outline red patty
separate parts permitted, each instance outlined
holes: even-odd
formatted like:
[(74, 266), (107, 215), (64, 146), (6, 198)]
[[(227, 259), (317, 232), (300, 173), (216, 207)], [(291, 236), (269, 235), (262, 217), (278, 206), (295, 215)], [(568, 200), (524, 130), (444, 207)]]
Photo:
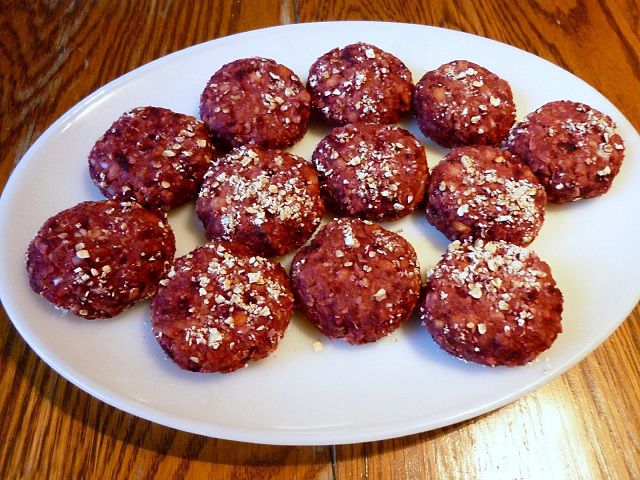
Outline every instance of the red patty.
[(427, 72), (416, 85), (413, 106), (421, 131), (441, 146), (448, 147), (467, 145), (498, 145), (506, 136), (515, 120), (515, 107), (510, 87), (508, 83), (483, 67), (465, 60), (458, 60), (442, 65), (436, 70)]
[(237, 60), (225, 65), (212, 76), (201, 95), (200, 104), (200, 114), (215, 136), (233, 146), (248, 144), (255, 144), (269, 148), (285, 148), (291, 146), (303, 137), (306, 132), (310, 115), (310, 97), (300, 79), (287, 67), (265, 58), (249, 58)]
[(379, 221), (389, 221), (401, 218), (412, 212), (423, 199), (429, 177), (424, 147), (407, 131), (395, 126), (371, 124), (358, 124), (335, 128), (320, 142), (313, 154), (313, 162), (318, 170), (323, 194), (329, 205), (341, 215), (359, 217), (365, 219)]
[(155, 107), (140, 107), (123, 114), (95, 144), (89, 156), (89, 172), (93, 180), (105, 196), (125, 200), (135, 200), (147, 208), (169, 210), (194, 198), (215, 151), (210, 141), (208, 131), (204, 123), (194, 117), (173, 112), (167, 109)]
[(309, 239), (320, 223), (324, 211), (316, 170), (303, 159), (283, 151), (267, 150), (255, 146), (238, 148), (225, 157), (215, 161), (207, 174), (196, 205), (196, 211), (205, 228), (208, 238), (243, 243), (259, 254), (270, 256), (282, 255), (296, 249)]
[(544, 189), (530, 169), (510, 153), (491, 146), (456, 147), (432, 170), (432, 182), (429, 187), (426, 214), (428, 221), (451, 240), (470, 238), (490, 240), (503, 240), (520, 245), (529, 245), (537, 235), (544, 220), (546, 197)]
[(112, 200), (96, 202), (84, 202), (61, 212), (47, 220), (28, 247), (26, 266), (31, 288), (58, 307), (88, 319), (113, 317), (126, 308), (156, 292), (159, 281), (169, 268), (175, 252), (175, 238), (165, 218), (144, 209), (139, 204)]
[(624, 157), (624, 147), (622, 139), (615, 131), (615, 125), (610, 117), (584, 104), (570, 101), (554, 101), (546, 104), (527, 116), (522, 122), (513, 127), (506, 142), (506, 148), (518, 155), (526, 162), (545, 187), (549, 201), (557, 203), (562, 203), (602, 195), (608, 191), (614, 178), (618, 174)]
[(310, 68), (307, 86), (310, 93), (312, 108), (327, 122), (332, 125), (342, 125), (361, 122), (382, 123), (394, 123), (410, 110), (413, 85), (410, 71), (398, 58), (372, 45), (364, 43), (355, 43), (342, 48), (336, 48), (320, 57)]
[(563, 298), (555, 283), (548, 265), (527, 249), (503, 241), (487, 242), (478, 240), (462, 242), (456, 241), (451, 244), (441, 260), (428, 274), (425, 298), (421, 309), (423, 322), (437, 344), (450, 354), (465, 360), (492, 366), (502, 365), (511, 366), (523, 365), (533, 360), (542, 352), (549, 348), (562, 330), (561, 321)]
[(297, 302), (309, 321), (330, 339), (341, 338), (352, 344), (362, 344), (376, 341), (399, 327), (412, 313), (420, 291), (420, 273), (414, 249), (404, 238), (377, 225), (360, 220), (343, 218), (331, 221), (321, 229), (308, 246), (301, 249), (294, 258), (291, 269), (292, 282)]
[(227, 373), (246, 366), (248, 361), (263, 359), (275, 350), (289, 323), (293, 308), (293, 299), (285, 270), (279, 265), (254, 255), (244, 246), (230, 243), (214, 242), (198, 248), (177, 260), (151, 303), (152, 331), (160, 345), (174, 362), (183, 369), (200, 372), (218, 372)]

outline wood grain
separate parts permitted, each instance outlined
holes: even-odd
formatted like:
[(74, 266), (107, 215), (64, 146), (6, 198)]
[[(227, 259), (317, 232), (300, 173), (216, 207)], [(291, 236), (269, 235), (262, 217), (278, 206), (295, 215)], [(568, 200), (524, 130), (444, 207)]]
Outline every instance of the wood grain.
[[(0, 478), (181, 478), (394, 479), (435, 478), (469, 479), (609, 478), (640, 479), (640, 307), (603, 345), (570, 371), (541, 389), (500, 410), (460, 424), (422, 434), (386, 441), (334, 447), (284, 447), (255, 445), (212, 439), (173, 430), (127, 415), (87, 395), (56, 374), (37, 357), (15, 331), (3, 311), (0, 315), (0, 406)], [(606, 95), (640, 129), (640, 9), (637, 1), (522, 1), (467, 2), (379, 0), (355, 1), (221, 1), (207, 2), (165, 1), (24, 2), (0, 0), (0, 185), (4, 186), (15, 164), (34, 141), (60, 115), (98, 87), (136, 67), (181, 48), (233, 33), (285, 23), (330, 20), (380, 20), (428, 24), (480, 34), (535, 53), (575, 73)]]
[[(474, 479), (586, 479), (591, 478), (632, 479), (639, 478), (640, 439), (638, 435), (640, 423), (637, 412), (640, 401), (640, 390), (616, 375), (632, 371), (640, 358), (637, 328), (640, 324), (640, 309), (636, 308), (632, 316), (603, 346), (565, 375), (518, 401), (499, 410), (472, 420), (431, 432), (382, 442), (337, 447), (337, 479), (376, 478), (413, 479), (427, 473), (434, 478)], [(611, 351), (625, 351), (624, 358), (612, 362)]]
[(292, 3), (273, 0), (260, 2), (260, 8), (254, 8), (251, 2), (228, 2), (221, 0), (212, 2), (130, 1), (73, 2), (67, 1), (41, 2), (4, 1), (0, 21), (2, 40), (0, 44), (0, 106), (4, 119), (0, 133), (0, 152), (1, 158), (0, 183), (4, 185), (16, 161), (51, 123), (80, 100), (104, 84), (139, 66), (177, 50), (215, 38), (239, 32), (282, 24), (293, 16)]

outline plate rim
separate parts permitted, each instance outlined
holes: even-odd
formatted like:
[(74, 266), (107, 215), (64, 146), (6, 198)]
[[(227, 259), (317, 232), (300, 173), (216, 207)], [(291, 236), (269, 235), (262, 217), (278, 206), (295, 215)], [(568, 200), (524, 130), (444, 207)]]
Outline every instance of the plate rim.
[[(519, 398), (549, 382), (574, 366), (603, 343), (624, 321), (628, 316), (600, 333), (595, 341), (576, 349), (566, 362), (550, 370), (547, 374), (508, 394), (461, 413), (450, 415), (436, 422), (426, 421), (406, 425), (361, 427), (355, 432), (339, 428), (302, 431), (296, 430), (253, 429), (206, 424), (168, 414), (156, 408), (141, 403), (83, 377), (73, 366), (67, 365), (51, 351), (21, 322), (13, 319), (20, 317), (19, 309), (13, 298), (7, 298), (3, 275), (0, 279), (0, 296), (8, 318), (25, 341), (48, 366), (74, 385), (94, 397), (116, 408), (149, 421), (188, 432), (230, 440), (277, 445), (320, 445), (343, 444), (380, 440), (428, 431), (464, 421), (494, 410)], [(435, 30), (482, 40), (532, 57), (566, 73), (596, 92), (613, 107), (618, 119), (626, 121), (635, 133), (635, 127), (610, 100), (599, 91), (571, 72), (552, 62), (529, 52), (499, 41), (462, 31), (413, 23), (365, 21), (335, 21), (331, 22), (316, 22), (282, 25), (236, 33), (180, 49), (146, 63), (102, 85), (70, 108), (45, 130), (24, 154), (11, 173), (0, 195), (0, 224), (6, 224), (7, 199), (16, 194), (27, 163), (63, 125), (70, 122), (104, 95), (129, 82), (132, 77), (142, 76), (172, 60), (221, 43), (232, 42), (239, 36), (247, 37), (265, 35), (275, 30), (294, 30), (304, 28), (336, 27), (343, 28), (349, 25), (381, 25), (385, 28), (409, 27), (419, 29)], [(630, 312), (638, 302), (640, 295), (639, 284), (635, 301), (626, 306), (625, 311)], [(322, 432), (322, 438), (318, 439), (318, 431)]]

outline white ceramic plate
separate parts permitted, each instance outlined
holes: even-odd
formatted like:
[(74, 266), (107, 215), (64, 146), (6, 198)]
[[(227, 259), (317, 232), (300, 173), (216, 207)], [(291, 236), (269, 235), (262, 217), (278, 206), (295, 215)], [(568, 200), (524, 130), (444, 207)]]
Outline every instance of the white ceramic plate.
[[(640, 219), (636, 210), (640, 202), (640, 141), (632, 126), (608, 100), (575, 76), (539, 58), (509, 46), (472, 35), (424, 26), (382, 23), (346, 22), (294, 25), (255, 31), (219, 39), (172, 54), (142, 67), (106, 85), (74, 107), (46, 131), (21, 160), (6, 187), (0, 203), (0, 229), (3, 237), (0, 249), (0, 293), (6, 311), (25, 340), (54, 369), (82, 389), (115, 407), (161, 424), (214, 437), (273, 444), (330, 444), (375, 440), (429, 430), (467, 419), (501, 406), (548, 382), (588, 354), (620, 325), (640, 295)], [(226, 62), (249, 56), (267, 56), (287, 65), (305, 79), (310, 64), (325, 51), (357, 41), (368, 41), (398, 56), (410, 67), (416, 82), (424, 72), (461, 57), (483, 65), (511, 83), (520, 117), (552, 99), (571, 99), (585, 102), (613, 117), (627, 146), (627, 158), (610, 192), (604, 197), (549, 209), (544, 227), (532, 246), (549, 264), (565, 297), (564, 332), (540, 360), (522, 368), (487, 368), (461, 362), (440, 351), (415, 319), (376, 344), (355, 347), (322, 338), (324, 350), (315, 352), (311, 344), (322, 337), (296, 315), (278, 350), (269, 358), (229, 375), (204, 375), (182, 371), (165, 358), (149, 330), (148, 301), (109, 321), (85, 321), (59, 312), (29, 289), (23, 262), (27, 244), (46, 218), (83, 200), (102, 198), (87, 175), (86, 157), (94, 142), (122, 112), (139, 105), (157, 105), (196, 115), (200, 93), (211, 74)], [(418, 214), (386, 226), (402, 232), (418, 250), (423, 272), (436, 263), (448, 242)], [(182, 255), (205, 240), (190, 204), (169, 215)], [(308, 158), (326, 129), (316, 125), (292, 151)], [(426, 141), (431, 167), (447, 152)], [(422, 140), (414, 121), (407, 125)]]

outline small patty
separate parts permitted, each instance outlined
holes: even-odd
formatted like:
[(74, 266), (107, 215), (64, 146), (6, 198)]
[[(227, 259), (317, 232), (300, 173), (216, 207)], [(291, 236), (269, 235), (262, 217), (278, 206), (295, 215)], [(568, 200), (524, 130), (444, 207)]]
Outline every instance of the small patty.
[(222, 240), (243, 243), (259, 254), (267, 256), (277, 256), (291, 252), (309, 239), (320, 223), (324, 210), (317, 174), (314, 168), (303, 159), (283, 151), (265, 150), (257, 146), (237, 148), (225, 157), (214, 161), (207, 174), (196, 204), (196, 211), (205, 228), (207, 237), (212, 240)]
[(515, 120), (515, 107), (510, 86), (507, 82), (483, 67), (465, 60), (458, 60), (442, 65), (438, 69), (426, 73), (416, 86), (413, 102), (413, 106), (420, 130), (437, 143), (445, 147), (468, 145), (498, 145), (506, 136)]
[(84, 202), (61, 212), (47, 220), (29, 245), (26, 260), (26, 266), (31, 288), (56, 306), (88, 319), (113, 317), (133, 304), (154, 294), (161, 278), (169, 268), (175, 252), (175, 240), (171, 229), (165, 218), (143, 208), (139, 204), (114, 200)]
[(404, 63), (394, 56), (372, 45), (364, 43), (355, 43), (342, 48), (336, 48), (317, 59), (310, 69), (307, 84), (311, 97), (312, 108), (327, 122), (332, 125), (343, 125), (362, 122), (379, 123), (395, 123), (406, 113), (410, 111), (413, 88), (411, 73)]
[(286, 273), (281, 266), (261, 257), (254, 256), (247, 247), (233, 243), (215, 242), (198, 248), (177, 260), (160, 287), (151, 304), (151, 319), (152, 329), (157, 341), (171, 359), (183, 369), (199, 372), (230, 372), (246, 366), (248, 361), (263, 359), (275, 350), (289, 323), (293, 308), (293, 299)]
[(406, 130), (395, 126), (372, 124), (358, 124), (335, 128), (320, 142), (313, 154), (313, 161), (318, 171), (323, 195), (329, 205), (341, 215), (350, 216), (376, 221), (389, 221), (401, 218), (412, 212), (423, 199), (429, 177), (426, 155), (422, 144)]
[(544, 105), (513, 127), (505, 144), (506, 148), (521, 157), (545, 187), (549, 201), (556, 203), (563, 203), (602, 195), (608, 191), (614, 178), (619, 172), (624, 156), (624, 145), (622, 139), (615, 131), (615, 125), (611, 118), (585, 104), (569, 101), (554, 101)]
[(440, 261), (428, 274), (425, 296), (421, 310), (423, 323), (438, 345), (452, 355), (464, 360), (491, 366), (503, 365), (510, 366), (523, 365), (533, 360), (542, 352), (549, 348), (562, 330), (561, 321), (563, 298), (551, 274), (549, 266), (534, 253), (524, 248), (502, 241), (497, 242), (477, 240), (452, 243)]
[(544, 218), (546, 199), (545, 190), (530, 169), (508, 151), (500, 151), (497, 147), (485, 146), (456, 147), (432, 170), (432, 182), (429, 187), (426, 214), (428, 221), (451, 240), (461, 240), (469, 237), (490, 240), (502, 240), (525, 246), (532, 242), (541, 228)]
[(352, 344), (361, 344), (373, 342), (388, 334), (400, 326), (411, 314), (417, 301), (421, 284), (419, 267), (414, 249), (404, 238), (377, 225), (361, 220), (344, 218), (331, 221), (322, 228), (308, 246), (303, 247), (296, 255), (292, 263), (291, 274), (295, 297), (306, 318), (324, 334), (332, 339), (341, 338)]
[(255, 144), (268, 148), (285, 148), (291, 146), (303, 137), (306, 132), (310, 115), (310, 97), (300, 79), (288, 68), (270, 59), (256, 57), (237, 60), (223, 66), (211, 77), (202, 93), (200, 101), (200, 115), (216, 137), (235, 147), (247, 144)]
[(105, 197), (123, 200), (133, 200), (148, 208), (167, 211), (194, 198), (209, 164), (215, 155), (206, 125), (192, 116), (176, 113), (164, 108), (154, 107), (139, 107), (123, 114), (95, 144), (89, 155), (89, 174)]

